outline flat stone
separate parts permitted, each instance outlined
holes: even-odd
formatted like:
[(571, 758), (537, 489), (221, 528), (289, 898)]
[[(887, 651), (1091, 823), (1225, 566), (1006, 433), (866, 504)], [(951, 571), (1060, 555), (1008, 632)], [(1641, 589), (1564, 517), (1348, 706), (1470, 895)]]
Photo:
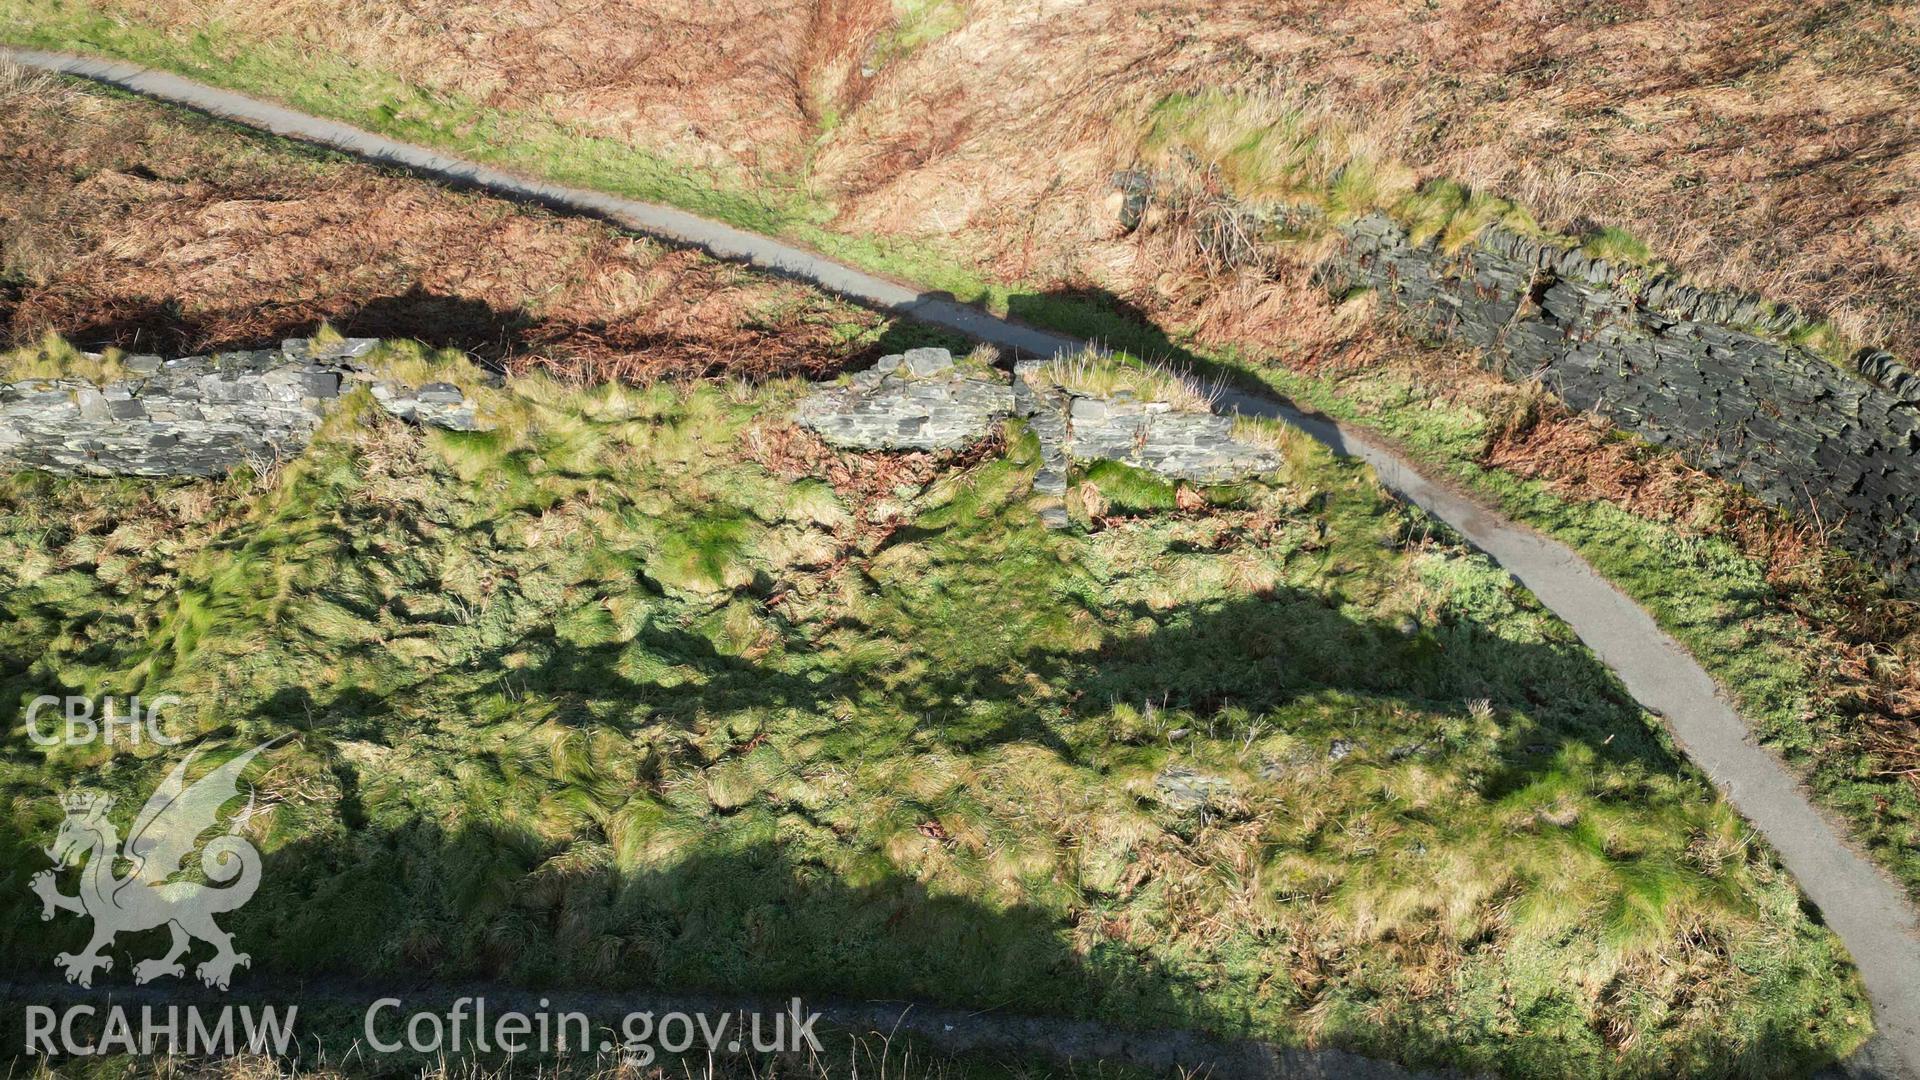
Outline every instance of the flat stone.
[(1189, 767), (1177, 764), (1168, 766), (1154, 779), (1155, 792), (1160, 801), (1171, 809), (1184, 812), (1215, 806), (1233, 797), (1234, 791), (1231, 782), (1221, 777), (1204, 775)]
[(73, 400), (81, 417), (86, 420), (97, 421), (109, 419), (111, 415), (109, 409), (107, 398), (99, 390), (89, 387), (74, 391)]
[(948, 349), (924, 347), (907, 350), (903, 357), (905, 366), (913, 375), (923, 377), (939, 373), (953, 367), (956, 361)]
[(905, 381), (888, 378), (874, 385), (825, 386), (802, 401), (795, 415), (796, 420), (836, 445), (861, 449), (956, 449), (978, 441), (990, 432), (994, 424), (1014, 411), (1012, 385), (992, 377), (949, 373), (948, 377)]
[(342, 378), (338, 371), (314, 371), (310, 370), (301, 372), (300, 386), (304, 397), (323, 399), (338, 397), (342, 384)]
[(1108, 417), (1112, 411), (1107, 401), (1086, 397), (1073, 397), (1069, 407), (1069, 415), (1074, 421), (1093, 420), (1102, 420)]

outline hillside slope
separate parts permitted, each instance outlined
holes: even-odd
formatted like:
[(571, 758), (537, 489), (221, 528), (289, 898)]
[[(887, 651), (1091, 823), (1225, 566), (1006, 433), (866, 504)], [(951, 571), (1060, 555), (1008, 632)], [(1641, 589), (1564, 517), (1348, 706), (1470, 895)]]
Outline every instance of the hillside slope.
[[(1850, 338), (1920, 353), (1913, 255), (1920, 244), (1920, 9), (1911, 4), (1623, 2), (1568, 5), (1390, 4), (1051, 3), (1028, 0), (803, 0), (751, 5), (632, 0), (590, 10), (553, 2), (518, 5), (272, 2), (217, 10), (179, 0), (51, 5), (45, 0), (12, 0), (0, 10), (16, 37), (34, 26), (68, 26), (65, 42), (132, 40), (150, 26), (212, 59), (267, 42), (320, 54), (451, 101), (536, 116), (727, 174), (741, 187), (808, 191), (841, 230), (914, 238), (955, 238), (996, 277), (1043, 282), (1107, 277), (1104, 254), (1083, 247), (1106, 226), (1096, 208), (1112, 169), (1133, 163), (1153, 105), (1176, 93), (1213, 89), (1277, 97), (1341, 132), (1340, 142), (1370, 161), (1403, 160), (1418, 176), (1448, 178), (1516, 200), (1548, 228), (1574, 233), (1621, 226), (1701, 282), (1755, 291), (1834, 316)], [(135, 31), (91, 29), (89, 10), (130, 22)]]

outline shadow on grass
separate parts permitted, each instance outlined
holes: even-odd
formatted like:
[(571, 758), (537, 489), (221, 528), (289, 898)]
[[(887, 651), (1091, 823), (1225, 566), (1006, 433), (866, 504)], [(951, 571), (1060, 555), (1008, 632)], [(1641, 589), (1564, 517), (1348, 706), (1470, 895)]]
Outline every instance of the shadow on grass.
[[(547, 317), (519, 307), (500, 307), (477, 297), (429, 291), (416, 284), (400, 293), (360, 300), (345, 298), (295, 304), (241, 322), (220, 311), (191, 316), (181, 300), (169, 298), (116, 307), (93, 322), (61, 331), (72, 344), (85, 349), (116, 348), (173, 357), (198, 352), (277, 347), (283, 339), (309, 336), (325, 319), (346, 336), (412, 339), (432, 347), (456, 349), (494, 367), (531, 355), (555, 356), (563, 373), (570, 357), (585, 361), (608, 355), (674, 358), (666, 373), (683, 378), (742, 373), (751, 378), (791, 373), (819, 379), (866, 366), (880, 356), (923, 345), (948, 347), (963, 353), (968, 344), (962, 336), (901, 318), (889, 318), (875, 338), (863, 344), (817, 344), (798, 350), (781, 347), (777, 327), (742, 329), (742, 335), (764, 337), (761, 350), (773, 363), (748, 364), (725, 349), (704, 348), (699, 338), (642, 329), (635, 325)], [(232, 327), (243, 323), (248, 328), (239, 336)]]
[[(794, 831), (835, 831), (806, 808), (764, 797), (710, 816), (711, 834), (681, 837), (672, 854), (628, 871), (488, 818), (486, 809), (408, 797), (366, 806), (359, 772), (325, 744), (346, 739), (392, 744), (419, 734), (382, 725), (394, 702), (354, 687), (284, 687), (256, 711), (254, 720), (306, 730), (342, 781), (338, 828), (272, 851), (259, 896), (229, 919), (263, 980), (334, 976), (387, 986), (498, 979), (520, 986), (911, 998), (973, 1008), (1095, 1017), (1127, 1026), (1242, 1032), (1254, 1021), (1200, 964), (1172, 966), (1117, 939), (1081, 944), (1056, 910), (933, 892), (877, 850), (833, 864), (790, 839)], [(1513, 641), (1494, 623), (1455, 615), (1411, 626), (1352, 615), (1336, 573), (1325, 592), (1289, 589), (1183, 609), (1101, 608), (1069, 596), (1055, 597), (1072, 615), (1104, 621), (1103, 645), (1090, 649), (998, 643), (1047, 639), (1006, 629), (1033, 600), (1018, 582), (977, 594), (959, 614), (920, 595), (886, 594), (908, 622), (923, 611), (958, 648), (931, 657), (913, 677), (822, 662), (800, 674), (720, 651), (711, 639), (669, 619), (647, 623), (635, 643), (698, 676), (673, 685), (628, 676), (620, 645), (580, 646), (543, 630), (470, 658), (471, 669), (502, 672), (513, 655), (536, 658), (513, 672), (518, 692), (566, 703), (557, 717), (633, 729), (664, 724), (689, 733), (728, 713), (837, 715), (846, 701), (900, 715), (902, 731), (848, 730), (836, 736), (886, 755), (901, 743), (966, 752), (1024, 743), (1074, 761), (1077, 751), (1058, 718), (1096, 719), (1118, 702), (1213, 717), (1232, 707), (1257, 713), (1325, 693), (1456, 712), (1474, 698), (1534, 719), (1499, 744), (1475, 794), (1490, 801), (1548, 776), (1563, 745), (1580, 744), (1601, 760), (1662, 777), (1693, 773), (1653, 732), (1612, 674), (1573, 642)], [(46, 861), (18, 830), (0, 833), (0, 954), (16, 969), (46, 970), (53, 951), (78, 947), (86, 926), (74, 917), (43, 925), (24, 881)], [(1383, 733), (1317, 729), (1316, 756), (1343, 742), (1356, 763), (1424, 752), (1422, 732)], [(1819, 1063), (1823, 1050), (1806, 1032), (1781, 1027), (1748, 1044), (1746, 1063)], [(452, 717), (486, 715), (492, 690), (475, 688), (439, 702)], [(165, 951), (163, 933), (120, 941), (122, 978), (133, 960)], [(1382, 1028), (1364, 1042), (1432, 1059), (1445, 1049), (1396, 1041), (1410, 1034)], [(656, 773), (622, 794), (657, 796)], [(914, 534), (921, 543), (941, 543), (938, 526)], [(1038, 708), (1034, 682), (1057, 690)], [(1181, 360), (1140, 342), (1147, 358)], [(881, 633), (913, 648), (914, 635)]]
[[(1026, 905), (989, 906), (961, 897), (932, 894), (920, 883), (898, 873), (876, 873), (855, 884), (766, 840), (721, 853), (703, 851), (663, 869), (623, 874), (606, 867), (580, 867), (525, 885), (546, 854), (536, 840), (480, 824), (445, 832), (429, 821), (373, 830), (283, 847), (264, 858), (261, 890), (248, 905), (219, 919), (252, 961), (217, 1003), (300, 1001), (309, 982), (331, 998), (430, 995), (432, 987), (501, 979), (534, 991), (670, 989), (676, 993), (855, 1000), (907, 1000), (1047, 1015), (1092, 1012), (1215, 1028), (1226, 1021), (1180, 1000), (1199, 988), (1182, 988), (1120, 943), (1106, 943), (1085, 954), (1067, 944), (1052, 914)], [(8, 910), (0, 941), (15, 979), (57, 982), (54, 953), (84, 947), (89, 926), (74, 915), (40, 924), (37, 903), (15, 903), (26, 885), (7, 872)], [(94, 982), (97, 995), (130, 986), (133, 962), (167, 952), (166, 931), (121, 934), (110, 950), (117, 963)], [(8, 823), (0, 833), (0, 857), (22, 869), (46, 862)], [(208, 950), (196, 944), (185, 981), (154, 984), (161, 1001), (205, 999), (190, 969)], [(336, 1055), (362, 1032), (344, 1021), (325, 1033)], [(20, 1047), (18, 1007), (5, 1018), (8, 1055)]]

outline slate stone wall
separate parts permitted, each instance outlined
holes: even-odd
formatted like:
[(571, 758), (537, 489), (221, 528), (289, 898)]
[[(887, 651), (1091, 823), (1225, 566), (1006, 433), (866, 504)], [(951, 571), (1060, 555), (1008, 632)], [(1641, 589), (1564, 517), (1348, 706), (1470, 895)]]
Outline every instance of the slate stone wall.
[[(984, 438), (999, 420), (1015, 415), (1026, 421), (1040, 442), (1043, 463), (1033, 482), (1038, 494), (1056, 499), (1064, 494), (1073, 460), (1113, 460), (1192, 482), (1215, 483), (1273, 471), (1283, 463), (1276, 451), (1234, 437), (1231, 417), (1180, 409), (1168, 402), (1136, 400), (1129, 391), (1099, 398), (1061, 388), (1046, 375), (1048, 361), (1022, 361), (1012, 375), (975, 364), (957, 365), (948, 350), (927, 348), (887, 357), (841, 384), (820, 386), (797, 406), (794, 419), (836, 445), (862, 449), (958, 449)], [(1066, 511), (1056, 504), (1042, 508), (1041, 518), (1054, 527), (1067, 525)]]
[(130, 377), (104, 385), (77, 378), (19, 380), (0, 384), (0, 467), (41, 469), (66, 474), (148, 476), (217, 476), (243, 464), (262, 465), (304, 448), (331, 403), (356, 382), (370, 382), (376, 401), (389, 412), (404, 419), (467, 431), (479, 427), (473, 408), (459, 389), (444, 383), (415, 388), (377, 379), (356, 362), (379, 343), (371, 338), (325, 344), (290, 339), (278, 351), (244, 351), (166, 360), (156, 356), (131, 356), (123, 361)]
[(973, 365), (958, 366), (947, 349), (922, 348), (881, 358), (872, 368), (854, 374), (845, 385), (821, 387), (801, 402), (794, 415), (797, 422), (816, 431), (838, 445), (874, 449), (930, 451), (960, 449), (984, 437), (995, 422), (1014, 412), (1013, 386), (1001, 373)]
[(1741, 484), (1776, 506), (1819, 515), (1840, 541), (1910, 585), (1920, 583), (1920, 380), (1884, 352), (1864, 351), (1848, 371), (1785, 339), (1798, 317), (1753, 298), (1707, 292), (1496, 227), (1457, 254), (1414, 243), (1397, 223), (1377, 213), (1344, 228), (1346, 249), (1331, 265), (1336, 288), (1356, 284), (1374, 287), (1417, 331), (1483, 348), (1511, 378), (1536, 377), (1573, 408), (1597, 411), (1649, 441), (1671, 446), (1706, 471)]

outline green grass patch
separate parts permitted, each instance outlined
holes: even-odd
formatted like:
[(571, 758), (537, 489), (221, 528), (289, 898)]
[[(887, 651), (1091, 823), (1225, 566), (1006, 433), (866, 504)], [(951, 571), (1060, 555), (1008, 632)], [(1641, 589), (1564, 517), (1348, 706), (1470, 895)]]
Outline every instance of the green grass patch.
[(1169, 510), (1175, 507), (1177, 489), (1176, 484), (1151, 472), (1114, 461), (1101, 460), (1092, 463), (1080, 473), (1079, 480), (1084, 484), (1093, 484), (1101, 499), (1118, 511), (1133, 513), (1148, 513)]
[(1653, 267), (1656, 262), (1654, 255), (1646, 242), (1627, 231), (1616, 227), (1606, 227), (1588, 237), (1582, 245), (1582, 250), (1595, 257), (1604, 259), (1616, 265), (1628, 266)]
[(1823, 692), (1824, 650), (1785, 597), (1768, 584), (1763, 567), (1723, 540), (1702, 536), (1683, 523), (1643, 519), (1609, 503), (1568, 500), (1543, 484), (1475, 464), (1489, 436), (1489, 418), (1460, 408), (1434, 408), (1431, 394), (1392, 370), (1375, 370), (1338, 379), (1307, 376), (1270, 366), (1236, 368), (1314, 409), (1382, 431), (1427, 463), (1491, 500), (1507, 514), (1567, 543), (1652, 614), (1730, 694), (1759, 739), (1803, 772), (1820, 801), (1846, 818), (1854, 836), (1920, 898), (1920, 800), (1910, 785), (1853, 745), (1854, 720), (1847, 703)]
[(964, 26), (968, 15), (965, 0), (893, 0), (894, 21), (892, 26), (876, 40), (870, 53), (870, 63), (876, 70), (888, 63), (910, 54)]
[[(529, 378), (497, 388), (527, 419), (507, 435), (424, 434), (353, 401), (305, 455), (268, 480), (145, 485), (20, 474), (0, 484), (0, 682), (9, 701), (49, 692), (177, 694), (168, 730), (208, 749), (290, 735), (258, 775), (267, 812), (248, 828), (267, 860), (260, 894), (230, 921), (261, 978), (320, 975), (908, 998), (1343, 1047), (1418, 1064), (1562, 1076), (1793, 1070), (1844, 1054), (1869, 1031), (1866, 1005), (1831, 935), (1807, 919), (1791, 881), (1590, 653), (1500, 570), (1382, 493), (1364, 468), (1294, 444), (1282, 483), (1244, 486), (1237, 507), (1138, 517), (1092, 533), (1048, 531), (1030, 506), (1034, 443), (884, 495), (906, 522), (875, 531), (865, 498), (814, 477), (775, 475), (742, 454), (797, 392), (792, 384), (580, 389)], [(24, 882), (60, 813), (56, 795), (80, 783), (115, 794), (122, 829), (169, 761), (149, 748), (39, 748), (16, 726), (0, 754), (0, 956), (36, 970), (86, 929), (70, 918), (44, 924)], [(1165, 483), (1103, 470), (1101, 481), (1148, 506), (1167, 502)], [(1174, 766), (1205, 779), (1200, 803), (1165, 793)]]
[(50, 332), (36, 345), (0, 352), (0, 380), (9, 382), (36, 379), (82, 379), (100, 386), (128, 378), (123, 354), (115, 348), (91, 355), (76, 348), (54, 333)]

